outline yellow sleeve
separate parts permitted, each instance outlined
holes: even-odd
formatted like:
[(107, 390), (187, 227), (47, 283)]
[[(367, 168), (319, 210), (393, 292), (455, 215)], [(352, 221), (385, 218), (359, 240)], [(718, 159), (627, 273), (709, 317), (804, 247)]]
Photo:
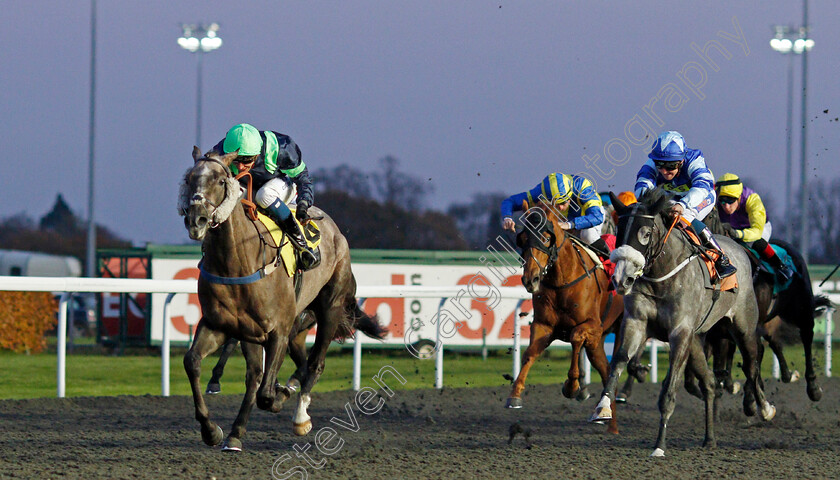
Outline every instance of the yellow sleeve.
[(763, 232), (766, 221), (766, 211), (762, 201), (757, 193), (753, 193), (746, 199), (746, 209), (750, 223), (750, 227), (741, 230), (743, 242), (752, 242), (760, 239)]

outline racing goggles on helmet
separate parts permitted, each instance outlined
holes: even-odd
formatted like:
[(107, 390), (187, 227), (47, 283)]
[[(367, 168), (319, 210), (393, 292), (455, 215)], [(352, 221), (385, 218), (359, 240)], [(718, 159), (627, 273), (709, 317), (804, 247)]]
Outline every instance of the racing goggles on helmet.
[(673, 161), (664, 161), (654, 160), (654, 163), (657, 169), (663, 169), (669, 171), (678, 170), (683, 160)]
[(726, 204), (726, 205), (734, 203), (739, 199), (734, 197), (728, 196), (719, 196), (718, 201), (722, 204)]

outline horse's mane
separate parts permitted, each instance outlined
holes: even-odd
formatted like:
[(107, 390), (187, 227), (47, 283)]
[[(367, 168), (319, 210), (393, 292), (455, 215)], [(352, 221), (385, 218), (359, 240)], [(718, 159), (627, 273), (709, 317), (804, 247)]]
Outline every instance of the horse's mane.
[(652, 206), (657, 202), (664, 197), (669, 199), (673, 197), (673, 193), (667, 191), (659, 187), (655, 187), (657, 188), (647, 190), (639, 197), (638, 202), (648, 208)]

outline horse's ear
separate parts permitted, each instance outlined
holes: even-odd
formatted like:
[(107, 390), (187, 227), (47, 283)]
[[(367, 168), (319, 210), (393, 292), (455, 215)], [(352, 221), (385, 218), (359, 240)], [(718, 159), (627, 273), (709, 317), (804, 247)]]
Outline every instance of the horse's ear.
[(522, 203), (522, 208), (523, 212), (527, 212), (529, 210), (529, 206), (527, 200), (523, 200)]
[(235, 160), (238, 156), (239, 149), (236, 150), (236, 151), (226, 154), (218, 158), (225, 165), (229, 167), (233, 160)]
[(615, 210), (620, 216), (623, 212), (627, 210), (627, 206), (623, 204), (623, 202), (611, 191), (609, 191), (609, 196), (612, 204)]
[(203, 157), (199, 147), (195, 146), (194, 147), (192, 153), (193, 158), (195, 163), (196, 162)]
[(670, 197), (663, 195), (650, 207), (649, 212), (653, 214), (656, 214), (660, 212), (664, 209), (669, 205), (671, 200)]

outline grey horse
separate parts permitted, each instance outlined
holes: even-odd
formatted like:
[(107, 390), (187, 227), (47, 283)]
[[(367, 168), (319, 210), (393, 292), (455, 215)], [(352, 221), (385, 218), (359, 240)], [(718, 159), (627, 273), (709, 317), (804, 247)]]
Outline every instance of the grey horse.
[(756, 329), (758, 309), (752, 283), (749, 259), (743, 249), (728, 238), (719, 238), (720, 243), (737, 269), (738, 287), (734, 290), (723, 291), (705, 288), (702, 256), (680, 229), (668, 229), (672, 222), (665, 211), (670, 202), (669, 195), (656, 188), (640, 199), (639, 203), (626, 207), (611, 193), (613, 203), (619, 215), (617, 246), (610, 257), (616, 266), (613, 278), (617, 293), (625, 295), (625, 311), (620, 333), (622, 341), (611, 362), (611, 372), (591, 422), (601, 423), (612, 418), (611, 407), (620, 374), (650, 336), (668, 342), (670, 347), (669, 368), (661, 388), (659, 399), (660, 421), (658, 437), (652, 456), (663, 456), (666, 448), (666, 427), (675, 407), (677, 390), (687, 365), (699, 379), (705, 403), (705, 447), (714, 447), (714, 376), (706, 361), (701, 336), (720, 321), (724, 322), (735, 339), (743, 356), (743, 369), (753, 396), (745, 397), (744, 410), (747, 415), (755, 415), (757, 400), (764, 420), (773, 419), (776, 410), (765, 398), (759, 382)]

